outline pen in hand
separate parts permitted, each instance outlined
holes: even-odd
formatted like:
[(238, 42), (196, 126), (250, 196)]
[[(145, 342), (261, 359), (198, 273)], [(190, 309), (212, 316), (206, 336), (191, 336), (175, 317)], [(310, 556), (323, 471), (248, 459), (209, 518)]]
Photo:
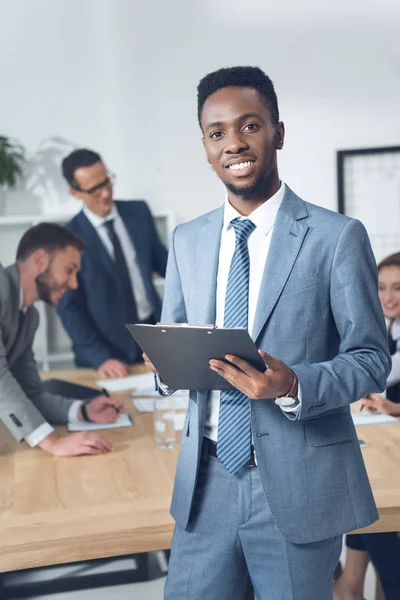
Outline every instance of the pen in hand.
[[(109, 397), (110, 397), (110, 395), (106, 389), (104, 388), (102, 388), (102, 392), (104, 396)], [(121, 413), (120, 412), (118, 408), (117, 407), (113, 407), (117, 414)]]
[[(360, 410), (360, 412), (362, 412), (365, 406), (366, 405), (362, 404)], [(368, 400), (369, 396), (369, 395), (367, 395), (366, 397)]]

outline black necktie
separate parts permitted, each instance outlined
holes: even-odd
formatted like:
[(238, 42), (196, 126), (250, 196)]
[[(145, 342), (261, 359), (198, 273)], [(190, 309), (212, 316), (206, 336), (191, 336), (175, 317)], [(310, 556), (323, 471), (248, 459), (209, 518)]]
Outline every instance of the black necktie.
[(116, 273), (119, 286), (125, 307), (127, 323), (137, 323), (138, 321), (137, 310), (132, 287), (127, 265), (119, 239), (114, 229), (114, 220), (109, 220), (104, 223), (114, 248), (114, 257)]

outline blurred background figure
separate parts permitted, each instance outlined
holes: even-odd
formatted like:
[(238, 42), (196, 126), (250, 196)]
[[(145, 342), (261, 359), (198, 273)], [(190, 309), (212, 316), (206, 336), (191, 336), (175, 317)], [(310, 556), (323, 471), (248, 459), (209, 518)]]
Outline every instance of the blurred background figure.
[(113, 196), (113, 176), (106, 168), (99, 154), (87, 149), (74, 150), (63, 160), (62, 167), (63, 174), (70, 187), (70, 193), (84, 203), (83, 210), (65, 225), (70, 231), (80, 235), (86, 241), (86, 250), (82, 258), (82, 268), (78, 276), (78, 288), (68, 292), (60, 303), (58, 310), (64, 326), (72, 340), (76, 365), (96, 368), (102, 377), (122, 377), (128, 374), (128, 365), (141, 361), (141, 350), (135, 343), (125, 327), (125, 323), (154, 323), (160, 318), (161, 302), (153, 283), (153, 272), (165, 277), (167, 252), (158, 235), (153, 218), (145, 201), (114, 201)]

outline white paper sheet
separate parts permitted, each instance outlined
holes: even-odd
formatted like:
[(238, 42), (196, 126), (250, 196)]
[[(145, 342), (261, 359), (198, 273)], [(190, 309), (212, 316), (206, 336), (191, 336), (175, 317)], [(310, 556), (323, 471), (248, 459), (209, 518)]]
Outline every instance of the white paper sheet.
[(132, 389), (139, 390), (143, 390), (144, 389), (150, 393), (145, 394), (141, 391), (139, 395), (160, 395), (155, 390), (153, 373), (147, 373), (140, 375), (134, 375), (120, 378), (96, 380), (96, 384), (100, 387), (104, 388), (109, 392), (114, 392)]
[(113, 423), (95, 423), (84, 421), (80, 421), (68, 423), (67, 427), (68, 431), (74, 432), (75, 431), (88, 431), (109, 429), (132, 426), (133, 422), (130, 415), (124, 413), (120, 415), (118, 419)]
[(355, 412), (351, 413), (353, 420), (355, 426), (370, 425), (377, 425), (393, 423), (397, 423), (399, 422), (397, 418), (383, 413), (377, 412), (369, 412), (365, 410), (361, 412)]
[[(135, 407), (139, 412), (144, 413), (150, 413), (154, 412), (154, 399), (146, 397), (147, 398), (137, 398), (133, 398), (133, 403)], [(174, 408), (177, 410), (181, 410), (186, 411), (188, 407), (188, 395), (174, 395), (169, 398), (173, 398), (174, 402)], [(158, 396), (158, 399), (162, 399), (162, 397)]]

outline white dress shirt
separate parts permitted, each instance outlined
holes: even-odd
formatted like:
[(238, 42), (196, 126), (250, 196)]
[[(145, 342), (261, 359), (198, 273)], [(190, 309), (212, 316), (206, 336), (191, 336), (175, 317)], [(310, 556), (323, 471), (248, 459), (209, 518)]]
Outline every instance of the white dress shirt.
[[(251, 335), (253, 327), (260, 288), (270, 245), (275, 220), (285, 192), (285, 185), (282, 181), (280, 189), (267, 201), (251, 213), (248, 217), (244, 217), (236, 211), (226, 197), (224, 211), (224, 219), (221, 237), (218, 266), (216, 296), (216, 320), (215, 325), (222, 328), (224, 324), (225, 299), (230, 266), (235, 247), (236, 237), (231, 222), (234, 218), (249, 219), (257, 226), (248, 238), (248, 245), (250, 262), (248, 311), (248, 330)], [(216, 442), (218, 435), (218, 425), (220, 401), (220, 391), (211, 391), (208, 402), (205, 432), (206, 437)], [(283, 412), (290, 412), (296, 417), (300, 409), (301, 403), (293, 409), (281, 407)], [(298, 395), (301, 402), (300, 388)]]
[(114, 220), (114, 230), (119, 239), (126, 262), (133, 291), (139, 321), (143, 321), (149, 318), (152, 314), (152, 307), (148, 300), (145, 288), (138, 263), (137, 265), (136, 254), (133, 243), (122, 219), (114, 204), (108, 216), (104, 218), (92, 213), (85, 205), (83, 209), (84, 213), (95, 229), (106, 250), (114, 261), (114, 248), (108, 233), (105, 223), (110, 220)]

